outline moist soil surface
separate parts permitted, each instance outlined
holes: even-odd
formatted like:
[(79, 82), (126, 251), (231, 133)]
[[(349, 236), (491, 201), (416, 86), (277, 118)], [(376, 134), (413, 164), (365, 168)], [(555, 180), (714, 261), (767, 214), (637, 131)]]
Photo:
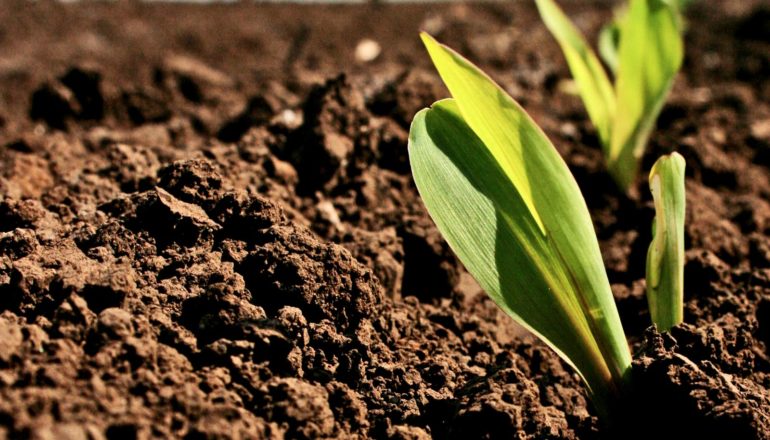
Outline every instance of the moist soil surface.
[[(677, 150), (687, 159), (686, 289), (685, 323), (663, 335), (651, 328), (644, 292), (644, 268), (654, 209), (643, 177), (638, 180), (634, 198), (621, 195), (605, 172), (597, 137), (571, 87), (564, 59), (529, 2), (482, 4), (314, 6), (237, 4), (221, 5), (4, 3), (0, 7), (0, 412), (0, 438), (69, 439), (221, 438), (546, 439), (653, 438), (770, 439), (770, 32), (770, 4), (737, 0), (695, 3), (687, 14), (686, 61), (643, 160), (643, 175), (659, 155)], [(421, 204), (410, 175), (407, 157), (407, 128), (414, 112), (447, 95), (418, 41), (417, 30), (426, 29), (482, 66), (527, 108), (565, 158), (586, 197), (634, 357), (635, 389), (612, 426), (600, 421), (577, 375), (555, 353), (515, 325), (487, 298), (449, 250)], [(611, 3), (572, 3), (566, 9), (584, 32), (593, 36), (612, 14)], [(382, 52), (371, 62), (355, 56), (357, 44), (366, 37), (378, 43)]]

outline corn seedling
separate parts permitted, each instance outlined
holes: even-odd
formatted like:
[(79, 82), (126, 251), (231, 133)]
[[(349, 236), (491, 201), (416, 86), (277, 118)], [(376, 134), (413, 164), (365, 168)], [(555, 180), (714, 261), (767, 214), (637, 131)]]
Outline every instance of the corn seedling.
[[(598, 51), (602, 60), (614, 75), (617, 73), (618, 48), (620, 40), (620, 26), (628, 9), (624, 7), (618, 10), (612, 20), (601, 28), (598, 40)], [(695, 0), (669, 0), (669, 4), (676, 8), (679, 13), (677, 15), (680, 32), (684, 32), (685, 24), (682, 12), (692, 4)]]
[(453, 98), (440, 101), (416, 114), (410, 130), (409, 153), (414, 179), (429, 213), (452, 248), (487, 293), (504, 311), (540, 337), (573, 366), (585, 380), (599, 407), (605, 411), (620, 394), (630, 366), (631, 357), (610, 288), (589, 214), (577, 184), (563, 160), (542, 131), (513, 99), (480, 70), (455, 52), (423, 34), (423, 40), (431, 57)]
[[(423, 33), (422, 38), (437, 69), (452, 96), (420, 111), (413, 120), (409, 136), (409, 156), (415, 182), (429, 213), (452, 249), (490, 297), (510, 316), (543, 340), (580, 373), (601, 415), (608, 415), (627, 385), (631, 358), (587, 207), (577, 184), (566, 164), (543, 132), (522, 108), (503, 89), (465, 58)], [(668, 192), (667, 167), (661, 167), (659, 191)], [(665, 268), (656, 266), (662, 275)]]
[(652, 130), (683, 60), (683, 45), (679, 2), (672, 0), (630, 0), (627, 10), (601, 32), (599, 39), (599, 51), (616, 78), (613, 85), (598, 58), (579, 31), (553, 0), (536, 0), (541, 17), (561, 47), (590, 119), (597, 130), (609, 172), (620, 188), (626, 192), (634, 182), (638, 173), (640, 161)]
[(652, 168), (648, 179), (654, 202), (656, 215), (653, 225), (653, 239), (648, 250), (647, 265), (647, 298), (652, 319), (660, 331), (668, 331), (683, 320), (683, 278), (684, 256), (685, 183), (685, 162), (683, 157), (676, 153), (659, 158)]

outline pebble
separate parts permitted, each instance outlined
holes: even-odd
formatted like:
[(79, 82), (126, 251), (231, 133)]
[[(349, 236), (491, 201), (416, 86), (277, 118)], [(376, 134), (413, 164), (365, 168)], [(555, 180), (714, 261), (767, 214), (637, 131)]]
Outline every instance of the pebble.
[(363, 39), (358, 42), (355, 51), (355, 57), (357, 61), (367, 63), (373, 61), (378, 58), (382, 51), (381, 47), (379, 43), (371, 39)]

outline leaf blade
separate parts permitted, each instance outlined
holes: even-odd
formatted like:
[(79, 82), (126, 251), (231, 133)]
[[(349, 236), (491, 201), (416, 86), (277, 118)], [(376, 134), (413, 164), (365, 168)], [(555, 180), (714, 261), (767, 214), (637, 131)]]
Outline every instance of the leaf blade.
[(614, 91), (611, 83), (598, 58), (581, 33), (553, 0), (536, 0), (537, 7), (544, 22), (559, 44), (566, 59), (572, 75), (578, 86), (579, 92), (591, 120), (598, 132), (603, 147), (608, 146), (610, 141), (612, 120), (616, 108)]
[[(441, 45), (426, 33), (421, 33), (421, 37), (440, 75), (454, 97), (470, 104), (466, 110), (474, 115), (482, 114), (489, 102), (478, 102), (473, 100), (473, 96), (501, 96), (505, 94), (482, 72), (470, 63), (449, 49)], [(488, 138), (493, 138), (491, 153), (501, 163), (510, 180), (514, 182), (531, 214), (543, 233), (545, 233), (543, 224), (535, 205), (529, 181), (521, 175), (510, 172), (524, 161), (522, 143), (510, 133), (505, 133), (496, 126), (494, 121), (483, 120), (483, 118), (472, 118), (476, 124), (475, 133), (479, 129), (486, 134)], [(513, 126), (517, 125), (516, 120), (520, 118), (516, 112), (511, 112), (509, 116)], [(474, 81), (473, 78), (481, 76), (488, 81)], [(511, 148), (500, 148), (500, 144), (508, 144)]]
[(617, 98), (617, 109), (624, 109), (615, 114), (612, 125), (609, 152), (607, 156), (608, 169), (623, 190), (627, 190), (636, 178), (640, 161), (651, 132), (670, 91), (683, 59), (683, 43), (680, 31), (678, 13), (675, 7), (662, 0), (632, 0), (620, 23), (620, 37), (618, 70), (615, 85), (615, 94)]
[[(599, 53), (602, 59), (614, 75), (617, 71), (618, 59), (618, 49), (620, 33), (617, 17), (601, 28), (598, 40), (598, 47)], [(614, 93), (613, 95), (613, 102), (614, 100)]]
[(660, 331), (668, 331), (683, 321), (684, 261), (684, 226), (686, 206), (685, 179), (685, 159), (676, 152), (670, 155), (662, 156), (653, 166), (649, 176), (649, 183), (655, 206), (656, 213), (653, 225), (653, 239), (648, 250), (647, 265), (647, 297), (652, 319)]
[[(432, 218), (450, 246), (488, 294), (505, 312), (539, 336), (577, 369), (586, 380), (593, 393), (601, 397), (609, 392), (603, 388), (611, 379), (611, 375), (592, 336), (586, 319), (574, 310), (578, 306), (555, 292), (564, 288), (562, 279), (552, 273), (549, 246), (520, 194), (483, 143), (463, 120), (456, 102), (444, 99), (415, 116), (410, 132), (409, 154), (414, 178), (421, 196)], [(509, 268), (519, 268), (515, 275)], [(494, 248), (494, 253), (483, 251)]]

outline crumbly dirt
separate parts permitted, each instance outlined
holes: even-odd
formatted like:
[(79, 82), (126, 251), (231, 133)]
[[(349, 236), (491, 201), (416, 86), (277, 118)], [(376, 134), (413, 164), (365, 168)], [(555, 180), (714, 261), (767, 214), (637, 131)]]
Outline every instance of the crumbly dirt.
[[(0, 303), (0, 438), (61, 439), (229, 438), (546, 439), (655, 438), (770, 439), (770, 33), (770, 6), (757, 1), (696, 2), (688, 14), (687, 59), (643, 161), (645, 170), (661, 154), (676, 150), (687, 158), (687, 247), (685, 324), (664, 335), (651, 329), (644, 294), (644, 263), (654, 208), (641, 177), (633, 199), (619, 193), (604, 170), (597, 139), (578, 98), (567, 93), (569, 74), (561, 54), (529, 3), (322, 6), (113, 4), (3, 3), (0, 7)], [(601, 424), (577, 375), (549, 349), (515, 325), (488, 300), (452, 254), (424, 210), (410, 176), (406, 152), (407, 127), (414, 112), (447, 94), (419, 45), (417, 29), (429, 31), (487, 69), (541, 124), (570, 165), (589, 205), (622, 318), (635, 354), (635, 388), (615, 426)], [(580, 27), (593, 36), (612, 11), (608, 2), (568, 6)], [(383, 52), (371, 62), (356, 61), (355, 46), (363, 37), (378, 41)]]

